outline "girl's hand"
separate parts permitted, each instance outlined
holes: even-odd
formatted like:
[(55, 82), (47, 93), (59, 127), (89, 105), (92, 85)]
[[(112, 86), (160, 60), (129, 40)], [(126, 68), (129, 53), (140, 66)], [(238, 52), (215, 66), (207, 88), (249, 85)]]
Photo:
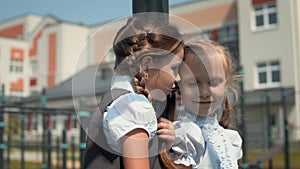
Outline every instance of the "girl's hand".
[(173, 122), (167, 119), (163, 118), (159, 118), (158, 121), (158, 125), (157, 133), (158, 137), (164, 141), (165, 141), (167, 150), (168, 149), (170, 149), (175, 141), (176, 138), (175, 131), (173, 124)]

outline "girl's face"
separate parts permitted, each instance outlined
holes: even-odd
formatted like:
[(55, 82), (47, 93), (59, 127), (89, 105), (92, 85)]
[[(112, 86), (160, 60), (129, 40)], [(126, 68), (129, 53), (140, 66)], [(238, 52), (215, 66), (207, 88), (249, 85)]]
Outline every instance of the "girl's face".
[(224, 69), (220, 59), (212, 55), (206, 56), (199, 57), (195, 55), (188, 54), (185, 60), (180, 69), (179, 73), (181, 78), (180, 87), (181, 95), (183, 103), (186, 109), (191, 112), (201, 116), (205, 116), (210, 114), (214, 112), (218, 108), (222, 105), (224, 97), (225, 91), (225, 83), (226, 85)]
[[(149, 79), (146, 84), (146, 88), (150, 93), (151, 97), (158, 100), (164, 100), (164, 98), (156, 98), (154, 97), (159, 97), (163, 95), (163, 97), (164, 97), (172, 92), (171, 91), (174, 86), (174, 82), (176, 81), (180, 81), (180, 77), (178, 73), (180, 65), (181, 65), (183, 58), (184, 53), (183, 49), (180, 49), (175, 55), (171, 55), (166, 57), (162, 59), (157, 59), (152, 62), (148, 69), (148, 75)], [(158, 91), (160, 94), (156, 95)]]

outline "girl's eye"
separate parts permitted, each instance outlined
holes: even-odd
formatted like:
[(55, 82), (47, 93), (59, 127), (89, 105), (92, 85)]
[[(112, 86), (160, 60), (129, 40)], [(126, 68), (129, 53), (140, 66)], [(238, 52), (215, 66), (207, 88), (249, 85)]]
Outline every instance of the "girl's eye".
[(188, 85), (191, 86), (198, 86), (198, 83), (196, 82), (189, 82)]
[(221, 79), (212, 79), (209, 83), (209, 84), (211, 87), (215, 87), (222, 83), (224, 81)]

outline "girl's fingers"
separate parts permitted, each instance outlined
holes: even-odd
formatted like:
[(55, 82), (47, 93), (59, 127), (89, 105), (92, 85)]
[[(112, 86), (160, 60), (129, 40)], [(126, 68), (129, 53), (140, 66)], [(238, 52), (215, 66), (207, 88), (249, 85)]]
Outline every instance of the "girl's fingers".
[(173, 130), (174, 130), (173, 122), (170, 121), (164, 118), (159, 118), (158, 121), (158, 129), (167, 128)]
[(158, 122), (171, 123), (173, 123), (171, 121), (165, 118), (161, 117), (158, 119)]
[(158, 125), (157, 134), (159, 138), (165, 141), (167, 145), (172, 145), (176, 138), (175, 134), (175, 130), (173, 124), (174, 123), (169, 120), (164, 118), (159, 118), (158, 121)]

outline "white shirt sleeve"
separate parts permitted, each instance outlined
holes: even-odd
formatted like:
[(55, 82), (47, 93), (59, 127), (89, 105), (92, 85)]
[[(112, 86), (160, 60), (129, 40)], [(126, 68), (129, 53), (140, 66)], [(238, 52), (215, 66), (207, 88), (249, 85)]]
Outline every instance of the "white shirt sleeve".
[(121, 96), (117, 99), (107, 108), (107, 112), (104, 113), (103, 124), (104, 133), (106, 137), (107, 142), (111, 147), (114, 150), (120, 153), (122, 152), (120, 140), (121, 138), (131, 131), (138, 128), (143, 129), (147, 132), (149, 137), (149, 141), (156, 135), (157, 125), (157, 121), (154, 109), (148, 99), (144, 96), (139, 94), (133, 93), (129, 93)]

